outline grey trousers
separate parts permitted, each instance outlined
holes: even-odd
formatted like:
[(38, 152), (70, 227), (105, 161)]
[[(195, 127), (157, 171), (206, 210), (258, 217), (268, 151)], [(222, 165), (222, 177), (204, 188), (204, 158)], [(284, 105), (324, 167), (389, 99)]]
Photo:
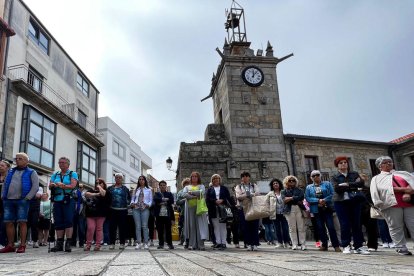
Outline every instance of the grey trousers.
[(402, 208), (389, 208), (381, 211), (382, 212), (387, 223), (389, 228), (391, 238), (395, 244), (397, 249), (399, 248), (406, 249), (406, 240), (404, 232), (404, 226), (408, 226), (407, 227), (410, 233), (411, 237), (414, 237), (414, 207)]

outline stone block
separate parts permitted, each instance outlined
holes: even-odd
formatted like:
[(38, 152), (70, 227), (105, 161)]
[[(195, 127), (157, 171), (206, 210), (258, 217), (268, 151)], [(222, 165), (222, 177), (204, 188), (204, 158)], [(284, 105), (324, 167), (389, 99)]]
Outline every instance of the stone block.
[(233, 135), (236, 136), (253, 137), (258, 137), (258, 129), (252, 128), (234, 128), (232, 131)]

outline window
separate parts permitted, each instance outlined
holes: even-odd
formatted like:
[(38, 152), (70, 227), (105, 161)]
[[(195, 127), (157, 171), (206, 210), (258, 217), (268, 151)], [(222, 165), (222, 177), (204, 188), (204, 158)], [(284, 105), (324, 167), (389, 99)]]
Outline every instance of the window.
[(125, 148), (116, 141), (113, 141), (113, 154), (117, 156), (122, 159), (125, 159)]
[(412, 172), (414, 172), (414, 155), (412, 156), (410, 156), (412, 167)]
[(50, 40), (47, 36), (44, 31), (40, 29), (39, 25), (37, 24), (32, 20), (30, 20), (29, 23), (29, 37), (33, 40), (31, 41), (35, 42), (44, 53), (47, 54), (49, 53), (49, 48)]
[(78, 72), (77, 79), (77, 87), (85, 96), (89, 97), (89, 85), (87, 81), (86, 81), (84, 77), (82, 77)]
[(53, 168), (54, 160), (56, 128), (56, 124), (48, 118), (33, 108), (27, 105), (24, 105), (23, 110), (23, 115), (21, 136), (20, 143), (20, 151), (25, 152), (29, 155), (30, 161), (44, 166), (49, 168)]
[(28, 81), (27, 79), (28, 84), (32, 86), (33, 89), (37, 92), (41, 93), (42, 91), (42, 87), (43, 79), (42, 75), (37, 72), (33, 67), (29, 66), (28, 75)]
[(372, 177), (380, 173), (380, 171), (378, 167), (377, 167), (375, 163), (376, 159), (369, 159), (370, 167), (371, 169), (371, 173)]
[(77, 170), (80, 174), (79, 179), (81, 182), (89, 184), (94, 185), (96, 177), (97, 167), (97, 154), (96, 150), (90, 147), (84, 143), (78, 140), (78, 155)]
[(306, 172), (310, 172), (318, 169), (318, 157), (316, 156), (305, 156), (305, 166)]
[(85, 115), (82, 111), (78, 110), (78, 123), (84, 128), (86, 128), (86, 122), (87, 118), (86, 113)]
[(139, 159), (132, 155), (130, 157), (130, 166), (138, 171), (140, 171), (140, 168)]

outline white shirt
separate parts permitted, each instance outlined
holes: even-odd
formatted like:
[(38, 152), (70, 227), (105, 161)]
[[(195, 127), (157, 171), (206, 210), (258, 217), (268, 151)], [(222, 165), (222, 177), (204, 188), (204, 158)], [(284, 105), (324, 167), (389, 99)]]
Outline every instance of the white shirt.
[(220, 195), (220, 186), (216, 187), (214, 187), (215, 192), (216, 196), (217, 201), (218, 200)]

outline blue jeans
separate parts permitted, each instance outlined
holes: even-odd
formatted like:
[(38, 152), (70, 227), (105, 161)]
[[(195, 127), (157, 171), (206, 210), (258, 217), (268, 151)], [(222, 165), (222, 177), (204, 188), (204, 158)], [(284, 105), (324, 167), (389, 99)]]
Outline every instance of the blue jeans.
[(323, 247), (327, 248), (328, 246), (328, 237), (326, 232), (326, 228), (327, 226), (332, 245), (334, 247), (339, 247), (339, 243), (334, 225), (332, 213), (332, 211), (327, 211), (320, 208), (318, 208), (318, 213), (315, 213), (314, 215), (316, 219), (318, 229), (318, 233)]
[(136, 236), (138, 241), (140, 242), (141, 233), (141, 229), (143, 230), (144, 242), (145, 244), (148, 243), (149, 237), (148, 221), (150, 213), (150, 212), (148, 208), (142, 210), (140, 209), (134, 209), (132, 214), (135, 222)]
[(273, 223), (269, 224), (263, 224), (263, 225), (265, 229), (265, 237), (267, 242), (271, 242), (273, 243), (275, 239), (275, 231)]
[(86, 232), (86, 219), (83, 215), (75, 213), (77, 212), (75, 211), (73, 222), (73, 226), (72, 245), (75, 246), (76, 246), (76, 241), (78, 238), (79, 242), (79, 246), (81, 247), (83, 246), (85, 242)]
[(290, 239), (288, 223), (284, 215), (282, 214), (276, 214), (276, 219), (274, 220), (273, 221), (276, 233), (276, 238), (277, 236), (278, 243), (283, 244), (283, 243), (287, 244), (290, 243), (291, 239)]
[(360, 219), (361, 215), (361, 203), (357, 201), (353, 200), (346, 200), (344, 201), (338, 201), (334, 202), (334, 206), (340, 223), (341, 231), (341, 246), (346, 247), (350, 245), (351, 241), (351, 232), (353, 237), (353, 245), (356, 250), (361, 247), (364, 241)]
[(385, 220), (381, 219), (379, 219), (378, 218), (377, 223), (379, 230), (380, 236), (383, 243), (391, 243), (393, 242), (391, 237), (390, 234), (388, 226)]
[(4, 212), (4, 222), (27, 222), (28, 218), (28, 214), (30, 203), (30, 201), (23, 199), (5, 199), (3, 200)]

